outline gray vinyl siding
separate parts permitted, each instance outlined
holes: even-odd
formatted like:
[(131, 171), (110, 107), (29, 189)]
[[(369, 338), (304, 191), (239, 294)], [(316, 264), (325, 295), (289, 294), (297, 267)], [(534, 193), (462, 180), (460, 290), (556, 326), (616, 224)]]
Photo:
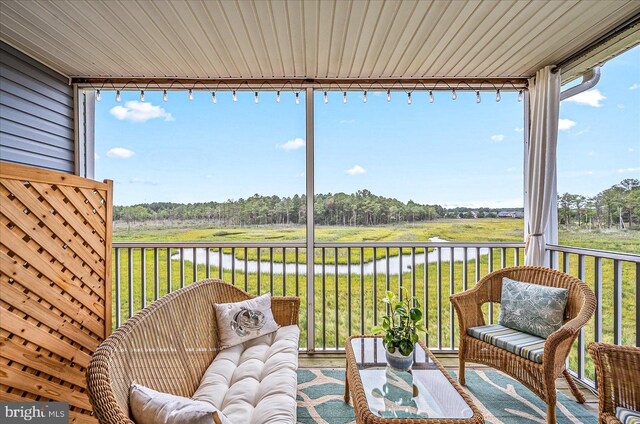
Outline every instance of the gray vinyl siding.
[(29, 165), (69, 173), (75, 173), (74, 106), (73, 87), (68, 84), (68, 79), (6, 44), (0, 41), (0, 161)]

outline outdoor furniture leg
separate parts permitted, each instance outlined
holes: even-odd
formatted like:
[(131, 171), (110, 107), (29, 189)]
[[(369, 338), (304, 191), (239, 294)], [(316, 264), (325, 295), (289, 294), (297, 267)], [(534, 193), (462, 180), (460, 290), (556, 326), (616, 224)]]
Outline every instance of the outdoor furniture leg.
[(462, 386), (466, 385), (465, 374), (465, 361), (461, 358), (459, 358), (459, 370), (458, 381)]
[(585, 403), (586, 400), (584, 396), (580, 391), (574, 381), (568, 370), (565, 369), (563, 372), (563, 375), (565, 378), (573, 395), (576, 399), (578, 403)]
[(556, 405), (555, 403), (551, 405), (547, 405), (547, 424), (556, 424)]
[(344, 399), (345, 403), (347, 403), (348, 405), (350, 398), (349, 387), (348, 376), (348, 372), (345, 371), (345, 384)]

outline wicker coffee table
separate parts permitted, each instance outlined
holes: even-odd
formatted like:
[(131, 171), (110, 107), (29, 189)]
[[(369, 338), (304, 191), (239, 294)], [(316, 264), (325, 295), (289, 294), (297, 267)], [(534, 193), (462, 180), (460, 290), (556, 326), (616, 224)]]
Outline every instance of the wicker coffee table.
[(349, 401), (351, 391), (357, 423), (432, 424), (451, 424), (455, 423), (476, 424), (484, 423), (484, 418), (460, 386), (449, 374), (421, 341), (416, 344), (412, 369), (408, 372), (399, 372), (387, 367), (382, 338), (373, 336), (353, 336), (346, 340), (346, 365), (345, 402)]

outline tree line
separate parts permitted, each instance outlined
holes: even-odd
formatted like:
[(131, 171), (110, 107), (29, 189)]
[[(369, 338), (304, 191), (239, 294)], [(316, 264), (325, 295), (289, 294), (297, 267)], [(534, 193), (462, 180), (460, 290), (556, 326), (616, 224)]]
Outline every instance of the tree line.
[(624, 179), (619, 183), (593, 196), (586, 196), (578, 194), (565, 193), (558, 196), (558, 219), (561, 224), (593, 228), (608, 228), (631, 229), (640, 227), (640, 179)]
[[(304, 194), (287, 197), (255, 195), (245, 199), (184, 204), (180, 203), (161, 202), (123, 206), (114, 206), (114, 220), (130, 224), (148, 221), (206, 221), (209, 225), (222, 226), (287, 225), (306, 223), (306, 198)], [(375, 195), (368, 190), (360, 190), (352, 194), (338, 193), (316, 194), (314, 201), (315, 222), (319, 225), (360, 226), (415, 223), (444, 218), (480, 218), (505, 216), (505, 212), (516, 212), (515, 217), (522, 217), (522, 208), (469, 208), (465, 207), (447, 208), (440, 205), (421, 204), (411, 201), (405, 203), (393, 198)], [(636, 179), (626, 179), (592, 197), (567, 193), (558, 196), (558, 216), (561, 224), (604, 228), (640, 228), (640, 181)]]
[[(178, 221), (187, 220), (196, 220), (205, 221), (212, 225), (228, 226), (265, 225), (273, 224), (278, 225), (301, 224), (306, 223), (306, 195), (295, 195), (290, 197), (266, 196), (256, 194), (248, 198), (215, 202), (192, 203), (188, 204), (164, 202), (160, 202), (127, 206), (114, 206), (114, 220), (132, 223), (156, 220)], [(317, 194), (314, 200), (315, 223), (322, 225), (333, 225), (356, 226), (416, 222), (437, 219), (447, 214), (441, 205), (423, 205), (411, 201), (404, 203), (396, 199), (377, 196), (365, 189), (352, 194), (339, 193)]]

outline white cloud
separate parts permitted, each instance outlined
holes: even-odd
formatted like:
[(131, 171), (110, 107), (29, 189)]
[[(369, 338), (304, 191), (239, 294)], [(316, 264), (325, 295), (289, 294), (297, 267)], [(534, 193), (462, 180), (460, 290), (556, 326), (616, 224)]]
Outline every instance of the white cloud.
[(636, 172), (640, 172), (640, 167), (634, 167), (636, 168), (629, 167), (631, 168), (623, 168), (617, 169), (617, 172), (620, 173), (627, 173)]
[(174, 121), (173, 116), (160, 106), (156, 106), (149, 102), (141, 102), (133, 100), (135, 101), (127, 101), (123, 107), (119, 105), (112, 108), (110, 112), (117, 120), (126, 120), (137, 123), (143, 123), (152, 119), (161, 119), (165, 121)]
[(496, 142), (500, 142), (504, 140), (504, 135), (502, 134), (496, 134), (498, 135), (493, 135), (490, 137), (492, 141)]
[(301, 148), (305, 146), (305, 141), (301, 138), (294, 138), (296, 139), (289, 140), (285, 143), (276, 145), (277, 148), (288, 151), (291, 150), (296, 150)]
[(590, 131), (590, 127), (587, 127), (581, 130), (576, 133), (575, 132), (575, 136), (578, 136), (586, 133)]
[(109, 150), (106, 155), (111, 158), (125, 158), (123, 159), (129, 158), (135, 155), (135, 152), (132, 151), (128, 149), (120, 147), (116, 147)]
[(359, 165), (354, 165), (352, 168), (345, 170), (345, 173), (349, 175), (355, 175), (362, 174), (366, 173), (366, 170), (362, 167)]
[(601, 107), (604, 105), (600, 102), (607, 98), (597, 89), (593, 89), (578, 94), (566, 99), (566, 101), (594, 107)]
[(569, 119), (566, 119), (560, 118), (558, 124), (558, 129), (561, 131), (568, 130), (576, 125), (576, 122)]
[(514, 128), (514, 131), (517, 132), (523, 132), (524, 130), (524, 128), (522, 127), (518, 127)]
[(632, 84), (629, 88), (629, 90), (633, 90), (640, 89), (640, 85), (639, 83), (636, 83)]
[(154, 185), (157, 185), (157, 182), (152, 181), (138, 178), (136, 177), (133, 178), (129, 180), (129, 183), (134, 184)]

